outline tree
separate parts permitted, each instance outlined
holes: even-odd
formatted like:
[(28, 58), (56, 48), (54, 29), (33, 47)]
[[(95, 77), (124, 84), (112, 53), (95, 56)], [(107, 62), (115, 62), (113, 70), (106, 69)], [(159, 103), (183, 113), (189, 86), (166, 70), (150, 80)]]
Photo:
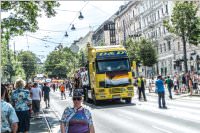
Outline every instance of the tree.
[(140, 41), (139, 50), (139, 56), (144, 66), (148, 66), (150, 67), (154, 65), (156, 62), (157, 64), (157, 54), (155, 49), (152, 43), (153, 42), (151, 42), (147, 40), (143, 39)]
[(134, 41), (130, 38), (129, 37), (126, 41), (126, 46), (125, 46), (127, 50), (127, 52), (131, 62), (133, 61), (140, 62), (139, 51), (139, 42)]
[(200, 41), (200, 20), (197, 16), (198, 7), (192, 2), (185, 1), (183, 2), (177, 2), (175, 3), (175, 7), (173, 8), (173, 12), (171, 17), (171, 21), (167, 20), (166, 19), (163, 23), (169, 32), (173, 33), (181, 37), (183, 43), (184, 61), (185, 72), (188, 72), (187, 61), (187, 57), (186, 42), (187, 42), (194, 45), (198, 45)]
[(21, 63), (22, 67), (24, 70), (26, 76), (26, 80), (28, 83), (28, 79), (33, 77), (36, 73), (37, 67), (37, 58), (35, 54), (30, 51), (22, 51), (18, 54), (18, 58), (17, 56), (19, 62)]
[(72, 70), (76, 69), (74, 67), (77, 62), (75, 62), (75, 58), (77, 58), (77, 55), (73, 53), (72, 52), (68, 47), (64, 47), (66, 48), (63, 48), (53, 51), (48, 55), (46, 60), (45, 63), (45, 70), (51, 78), (52, 77), (66, 78), (67, 74), (69, 74)]
[(19, 35), (23, 35), (23, 33), (27, 31), (30, 32), (34, 32), (39, 28), (38, 25), (37, 18), (42, 16), (41, 14), (42, 10), (48, 18), (49, 17), (55, 16), (56, 12), (54, 9), (54, 7), (58, 7), (59, 5), (59, 3), (55, 1), (2, 1), (1, 4), (1, 10), (7, 13), (8, 15), (8, 17), (2, 19), (1, 24), (2, 33), (1, 36), (3, 40), (8, 32), (8, 38), (6, 39), (10, 38), (10, 35), (15, 36)]
[[(54, 8), (59, 6), (59, 3), (55, 1), (2, 1), (1, 4), (1, 14), (5, 13), (7, 17), (1, 19), (1, 43), (2, 49), (1, 50), (2, 55), (1, 62), (2, 67), (5, 71), (5, 68), (10, 68), (7, 70), (15, 70), (17, 69), (13, 69), (13, 65), (11, 64), (16, 63), (11, 60), (11, 57), (9, 47), (9, 42), (10, 38), (15, 37), (13, 36), (23, 35), (24, 32), (34, 32), (38, 29), (38, 25), (37, 18), (42, 16), (42, 10), (48, 18), (56, 15)], [(10, 79), (11, 79), (12, 73), (8, 71), (8, 75), (10, 75)], [(16, 73), (21, 72), (23, 72), (21, 70)], [(19, 66), (20, 67), (15, 67), (17, 68), (21, 67)]]

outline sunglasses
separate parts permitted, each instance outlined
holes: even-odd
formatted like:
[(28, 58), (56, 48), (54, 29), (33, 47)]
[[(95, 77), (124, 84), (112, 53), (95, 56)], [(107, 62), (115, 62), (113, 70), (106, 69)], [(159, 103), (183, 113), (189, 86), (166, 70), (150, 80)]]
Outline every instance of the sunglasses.
[(77, 101), (75, 100), (79, 101), (83, 99), (80, 97), (73, 97), (73, 101)]

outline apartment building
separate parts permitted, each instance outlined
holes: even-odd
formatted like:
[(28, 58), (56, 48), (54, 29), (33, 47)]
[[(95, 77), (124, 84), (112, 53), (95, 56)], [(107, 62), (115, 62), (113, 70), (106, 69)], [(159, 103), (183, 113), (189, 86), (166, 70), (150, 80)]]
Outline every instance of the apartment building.
[[(184, 71), (183, 56), (183, 45), (180, 37), (168, 32), (166, 28), (163, 25), (163, 20), (170, 19), (175, 2), (173, 1), (144, 0), (146, 1), (131, 1), (126, 5), (122, 7), (123, 10), (119, 12), (115, 20), (116, 33), (117, 43), (120, 43), (125, 41), (127, 37), (131, 37), (135, 40), (139, 40), (141, 37), (149, 39), (153, 42), (158, 53), (158, 62), (149, 72), (153, 74), (172, 75), (176, 72), (180, 72)], [(200, 46), (196, 47), (192, 45), (187, 44), (188, 70), (195, 70), (200, 71), (199, 57), (200, 55)]]

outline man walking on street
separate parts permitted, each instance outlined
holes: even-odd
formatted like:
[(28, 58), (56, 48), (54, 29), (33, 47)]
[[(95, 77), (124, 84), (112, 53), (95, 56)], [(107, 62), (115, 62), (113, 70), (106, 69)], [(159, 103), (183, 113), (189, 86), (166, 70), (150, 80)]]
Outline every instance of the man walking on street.
[(65, 91), (65, 87), (64, 83), (60, 85), (61, 97), (62, 100), (64, 95), (65, 99), (66, 99)]
[(44, 83), (44, 87), (42, 89), (42, 96), (44, 97), (45, 105), (46, 103), (46, 108), (50, 107), (50, 100), (49, 96), (50, 88), (46, 85), (48, 84)]
[(89, 83), (88, 70), (87, 72), (86, 68), (82, 68), (81, 77), (81, 81), (82, 87), (84, 94), (84, 100), (86, 100), (87, 92), (89, 87)]
[(38, 117), (39, 116), (40, 106), (41, 99), (42, 93), (41, 95), (41, 90), (38, 86), (38, 83), (34, 83), (33, 88), (31, 90), (32, 102), (32, 106), (35, 117)]
[(167, 86), (169, 93), (169, 98), (172, 99), (172, 94), (171, 90), (173, 86), (173, 82), (170, 78), (169, 76), (168, 76), (165, 82), (167, 85)]
[[(162, 78), (163, 77), (159, 75), (157, 80), (156, 83), (156, 91), (158, 94), (158, 100), (159, 108), (162, 108), (167, 109), (165, 101), (165, 93), (164, 86)], [(161, 99), (162, 101), (162, 105), (164, 106), (161, 106)]]
[(148, 101), (146, 100), (145, 89), (145, 79), (141, 76), (139, 77), (137, 82), (138, 82), (139, 96), (139, 102), (141, 99), (141, 92), (143, 95), (144, 101)]

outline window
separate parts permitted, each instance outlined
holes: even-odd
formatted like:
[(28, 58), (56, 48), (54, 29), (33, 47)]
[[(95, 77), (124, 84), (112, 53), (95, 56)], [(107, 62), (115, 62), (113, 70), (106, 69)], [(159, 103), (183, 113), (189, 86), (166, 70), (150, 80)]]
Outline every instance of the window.
[(165, 13), (168, 14), (168, 5), (166, 5), (166, 9)]
[(163, 7), (161, 10), (163, 15), (164, 11), (163, 13)]
[(161, 28), (159, 26), (159, 36), (161, 36)]
[(178, 44), (178, 51), (180, 51), (180, 42), (178, 42), (177, 46)]
[(135, 16), (134, 11), (133, 9), (133, 18)]
[(170, 52), (171, 48), (171, 42), (169, 41), (167, 42), (168, 46), (168, 49)]
[(164, 42), (164, 51), (166, 51), (166, 44)]
[(162, 45), (160, 43), (160, 51), (162, 54)]
[(158, 9), (158, 19), (160, 19), (160, 14)]
[(165, 27), (163, 27), (163, 28), (163, 32), (165, 35), (166, 31)]
[(141, 29), (141, 22), (139, 22), (139, 29)]

